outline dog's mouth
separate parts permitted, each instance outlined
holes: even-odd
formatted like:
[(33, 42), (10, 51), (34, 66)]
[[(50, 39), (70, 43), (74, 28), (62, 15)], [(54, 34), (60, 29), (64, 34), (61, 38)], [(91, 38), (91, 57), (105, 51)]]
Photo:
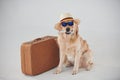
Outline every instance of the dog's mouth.
[(71, 34), (75, 33), (74, 32), (73, 30), (69, 31), (62, 30), (61, 32), (60, 30), (60, 33), (64, 33), (68, 35)]
[(65, 34), (69, 34), (67, 35), (72, 34), (73, 34), (73, 30), (69, 31), (66, 31)]
[(64, 32), (67, 34), (71, 34), (71, 32)]

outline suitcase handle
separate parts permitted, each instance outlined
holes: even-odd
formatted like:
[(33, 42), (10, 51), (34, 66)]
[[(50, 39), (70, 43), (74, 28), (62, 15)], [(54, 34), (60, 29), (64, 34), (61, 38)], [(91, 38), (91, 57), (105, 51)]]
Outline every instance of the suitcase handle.
[(52, 38), (52, 36), (47, 36), (39, 38), (38, 38), (32, 41), (35, 42), (48, 39)]
[(57, 38), (58, 37), (50, 36), (46, 36), (44, 37), (38, 38), (32, 41), (35, 42), (45, 40), (52, 38), (56, 40)]
[(34, 40), (32, 41), (35, 42), (42, 40), (42, 38), (38, 38)]
[(35, 41), (42, 40), (42, 38), (38, 38), (36, 39), (35, 40)]

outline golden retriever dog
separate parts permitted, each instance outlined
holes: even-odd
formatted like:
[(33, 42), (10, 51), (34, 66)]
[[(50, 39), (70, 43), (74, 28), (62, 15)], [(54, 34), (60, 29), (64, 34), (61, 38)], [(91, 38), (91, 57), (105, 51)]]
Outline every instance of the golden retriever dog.
[(60, 22), (59, 22), (55, 25), (55, 29), (59, 31), (58, 39), (57, 39), (59, 47), (60, 55), (60, 59), (59, 64), (55, 73), (57, 74), (61, 72), (62, 70), (63, 63), (64, 64), (68, 67), (73, 65), (74, 67), (73, 66), (73, 70), (72, 74), (74, 75), (77, 74), (80, 67), (87, 69), (85, 70), (90, 70), (92, 66), (93, 63), (92, 58), (92, 52), (89, 47), (85, 39), (84, 41), (78, 33), (78, 26), (80, 22), (80, 20), (79, 19), (75, 19), (70, 15), (72, 14), (66, 13), (64, 14), (62, 14), (61, 17)]

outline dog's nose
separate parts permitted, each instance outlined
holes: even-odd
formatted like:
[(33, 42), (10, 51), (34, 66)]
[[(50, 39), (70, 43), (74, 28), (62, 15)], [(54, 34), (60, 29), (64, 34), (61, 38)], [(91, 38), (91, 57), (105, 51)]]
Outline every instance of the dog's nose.
[(70, 30), (69, 26), (67, 29), (66, 27), (66, 31), (69, 32)]

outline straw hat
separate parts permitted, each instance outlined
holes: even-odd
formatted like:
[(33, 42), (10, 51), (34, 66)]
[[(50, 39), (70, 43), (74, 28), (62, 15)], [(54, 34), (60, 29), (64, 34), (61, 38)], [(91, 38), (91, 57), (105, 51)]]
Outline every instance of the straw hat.
[(60, 17), (60, 21), (63, 21), (61, 20), (69, 18), (73, 19), (72, 15), (69, 13), (63, 13), (65, 14), (61, 14)]

